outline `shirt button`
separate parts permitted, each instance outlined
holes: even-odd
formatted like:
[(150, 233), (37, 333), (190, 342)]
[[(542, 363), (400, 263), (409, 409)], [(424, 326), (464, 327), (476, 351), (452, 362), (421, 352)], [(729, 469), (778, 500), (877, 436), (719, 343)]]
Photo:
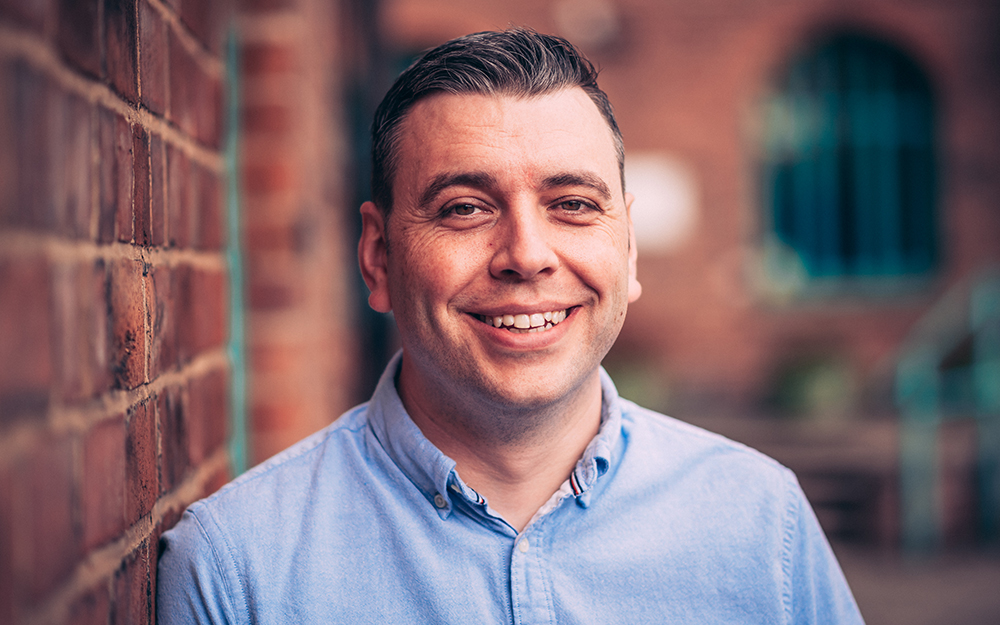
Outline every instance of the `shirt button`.
[(521, 553), (527, 553), (529, 549), (529, 542), (526, 537), (522, 537), (518, 544), (518, 548)]
[(437, 507), (442, 509), (447, 507), (447, 502), (445, 498), (439, 493), (434, 496), (434, 503)]

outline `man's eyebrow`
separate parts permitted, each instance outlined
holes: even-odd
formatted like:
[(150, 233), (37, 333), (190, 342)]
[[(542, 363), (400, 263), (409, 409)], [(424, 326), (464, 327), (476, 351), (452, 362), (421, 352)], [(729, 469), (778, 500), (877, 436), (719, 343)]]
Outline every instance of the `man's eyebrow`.
[(591, 188), (601, 195), (604, 200), (611, 200), (611, 192), (608, 186), (600, 177), (588, 172), (567, 172), (558, 174), (545, 178), (542, 183), (542, 189), (548, 189), (571, 186), (582, 186)]
[(476, 188), (490, 188), (498, 186), (496, 179), (493, 175), (483, 172), (461, 172), (457, 173), (448, 173), (440, 174), (432, 179), (421, 195), (419, 205), (424, 206), (432, 202), (437, 195), (447, 188), (453, 186), (464, 186)]

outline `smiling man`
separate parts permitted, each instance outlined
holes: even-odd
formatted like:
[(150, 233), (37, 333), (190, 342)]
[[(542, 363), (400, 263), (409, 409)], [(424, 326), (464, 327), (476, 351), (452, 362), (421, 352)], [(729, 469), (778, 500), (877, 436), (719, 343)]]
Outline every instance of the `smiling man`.
[(374, 310), (395, 314), (403, 347), (385, 372), (371, 401), (343, 415), (329, 427), (258, 467), (189, 509), (177, 527), (163, 535), (157, 600), (159, 623), (356, 623), (859, 623), (860, 616), (834, 557), (793, 475), (772, 460), (732, 442), (622, 400), (599, 364), (622, 328), (628, 304), (640, 296), (620, 133), (592, 66), (567, 41), (517, 29), (462, 37), (432, 50), (401, 75), (380, 106), (373, 126), (373, 201), (363, 204), (359, 261)]

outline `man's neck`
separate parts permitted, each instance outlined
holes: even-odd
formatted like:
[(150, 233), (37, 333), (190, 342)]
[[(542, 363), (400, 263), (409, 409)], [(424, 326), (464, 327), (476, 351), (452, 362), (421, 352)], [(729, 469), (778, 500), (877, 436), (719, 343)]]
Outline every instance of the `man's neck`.
[[(602, 394), (598, 371), (577, 393), (556, 404), (533, 410), (521, 410), (495, 406), (459, 407), (441, 401), (429, 404), (426, 393), (414, 393), (404, 367), (397, 384), (400, 396), (410, 416), (426, 437), (446, 455), (455, 460), (457, 471), (464, 481), (486, 499), (491, 507), (519, 532), (523, 530), (539, 508), (543, 506), (569, 476), (583, 452), (600, 428)], [(510, 436), (511, 431), (517, 432), (517, 436)]]

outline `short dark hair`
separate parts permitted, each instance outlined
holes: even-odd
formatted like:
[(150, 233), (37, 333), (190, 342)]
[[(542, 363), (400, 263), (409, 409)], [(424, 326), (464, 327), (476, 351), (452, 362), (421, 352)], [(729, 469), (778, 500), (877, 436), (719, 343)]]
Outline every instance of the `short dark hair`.
[(386, 216), (392, 211), (393, 180), (397, 165), (400, 128), (408, 112), (418, 100), (436, 93), (494, 95), (525, 97), (547, 94), (564, 88), (581, 87), (598, 108), (612, 132), (624, 189), (624, 150), (622, 137), (607, 96), (597, 85), (597, 71), (575, 46), (561, 37), (540, 34), (527, 28), (514, 28), (504, 31), (475, 33), (452, 40), (426, 52), (398, 77), (376, 110), (372, 128), (372, 200)]

